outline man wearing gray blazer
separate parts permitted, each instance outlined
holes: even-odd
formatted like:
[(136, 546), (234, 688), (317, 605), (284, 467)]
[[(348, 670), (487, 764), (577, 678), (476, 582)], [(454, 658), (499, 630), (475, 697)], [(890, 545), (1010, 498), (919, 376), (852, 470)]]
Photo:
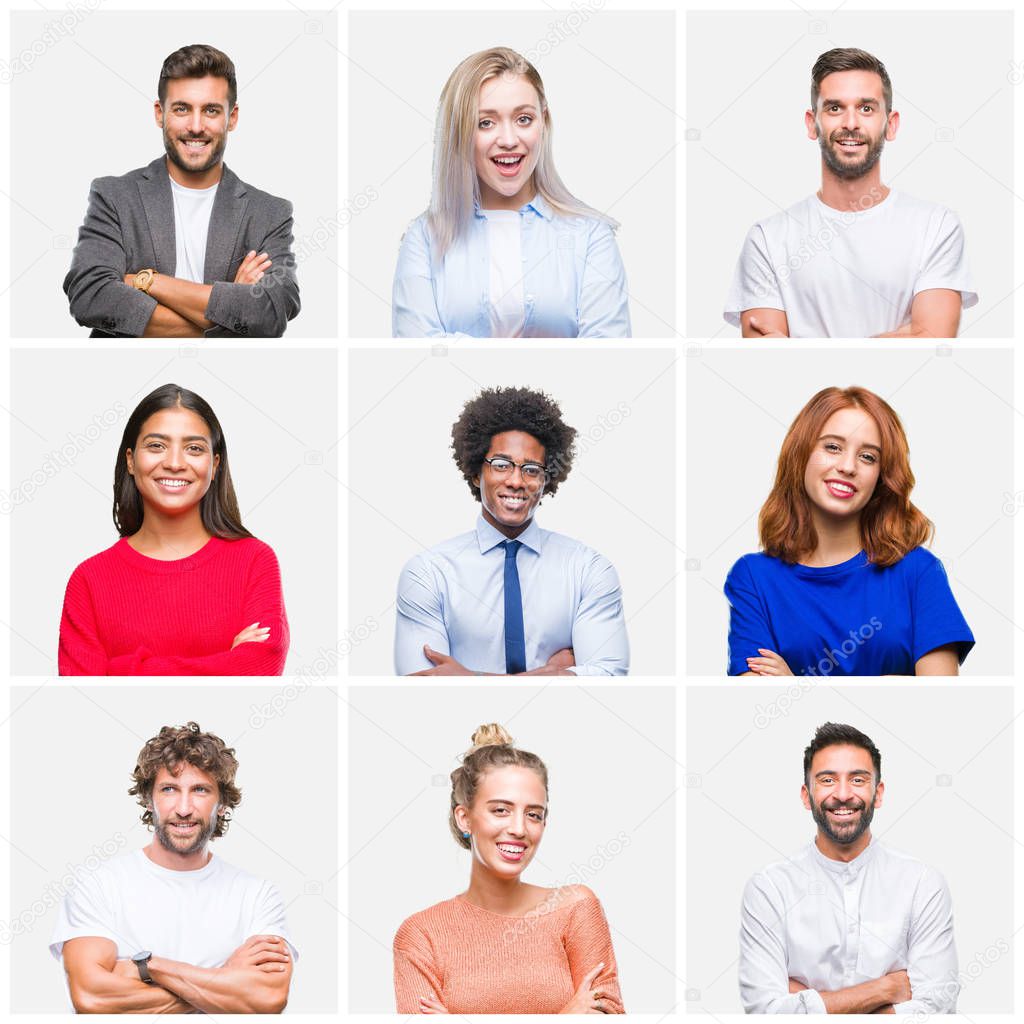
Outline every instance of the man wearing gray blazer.
[(91, 337), (280, 337), (300, 307), (295, 268), (291, 203), (247, 185), (222, 163), (228, 132), (235, 129), (237, 118), (235, 69), (229, 57), (209, 45), (194, 44), (174, 52), (163, 63), (154, 110), (156, 123), (162, 130), (166, 155), (123, 176), (98, 178), (92, 182), (88, 208), (63, 286), (75, 321), (92, 329)]

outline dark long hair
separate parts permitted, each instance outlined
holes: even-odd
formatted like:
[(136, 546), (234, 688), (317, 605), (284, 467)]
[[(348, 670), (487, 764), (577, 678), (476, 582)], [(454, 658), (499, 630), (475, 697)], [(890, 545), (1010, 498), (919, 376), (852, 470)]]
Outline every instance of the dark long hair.
[(144, 509), (134, 478), (128, 471), (125, 454), (129, 449), (133, 452), (143, 425), (150, 416), (164, 409), (183, 408), (196, 414), (204, 421), (210, 432), (213, 455), (219, 457), (218, 466), (212, 483), (200, 502), (200, 515), (205, 528), (211, 535), (222, 539), (233, 540), (252, 537), (242, 524), (229, 468), (226, 444), (219, 421), (209, 404), (199, 395), (174, 384), (166, 384), (153, 391), (140, 402), (128, 419), (117, 455), (114, 478), (113, 520), (120, 536), (127, 537), (136, 533), (142, 525)]

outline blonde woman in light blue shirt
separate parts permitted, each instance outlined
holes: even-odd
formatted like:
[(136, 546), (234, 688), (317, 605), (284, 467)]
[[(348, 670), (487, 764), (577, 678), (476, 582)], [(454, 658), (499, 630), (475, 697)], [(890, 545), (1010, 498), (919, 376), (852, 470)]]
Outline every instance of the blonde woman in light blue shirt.
[(552, 153), (552, 120), (540, 77), (533, 65), (514, 50), (501, 47), (471, 55), (455, 69), (442, 91), (437, 118), (432, 195), (429, 209), (411, 224), (402, 240), (393, 287), (393, 332), (396, 337), (589, 337), (622, 338), (631, 336), (626, 277), (614, 235), (618, 223), (574, 198), (555, 171)]

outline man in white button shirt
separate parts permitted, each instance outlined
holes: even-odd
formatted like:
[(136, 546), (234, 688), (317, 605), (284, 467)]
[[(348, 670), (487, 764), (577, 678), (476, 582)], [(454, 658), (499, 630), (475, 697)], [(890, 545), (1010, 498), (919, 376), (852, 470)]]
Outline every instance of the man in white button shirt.
[(766, 867), (751, 878), (744, 891), (741, 916), (739, 978), (741, 996), (746, 1013), (955, 1013), (959, 988), (950, 896), (942, 876), (932, 868), (876, 842), (869, 827), (884, 795), (880, 752), (867, 736), (850, 725), (825, 723), (805, 751), (802, 799), (818, 827), (814, 841), (789, 859)]
[(880, 159), (885, 142), (895, 140), (900, 122), (888, 73), (880, 60), (859, 48), (835, 48), (821, 55), (812, 69), (811, 106), (805, 113), (806, 134), (820, 146), (822, 185), (818, 193), (756, 223), (746, 237), (726, 302), (723, 318), (748, 337), (956, 337), (962, 311), (978, 302), (964, 254), (964, 235), (956, 214), (940, 205), (895, 191), (882, 183)]
[[(140, 751), (130, 792), (144, 809), (141, 819), (154, 830), (154, 839), (144, 848), (114, 858), (80, 880), (62, 902), (49, 949), (63, 964), (70, 1001), (78, 1013), (281, 1013), (287, 1001), (296, 953), (285, 921), (284, 904), (277, 887), (228, 864), (209, 850), (209, 842), (223, 835), (242, 794), (234, 782), (238, 761), (221, 739), (192, 722), (180, 727), (165, 726)], [(88, 800), (88, 766), (79, 768), (79, 788)]]

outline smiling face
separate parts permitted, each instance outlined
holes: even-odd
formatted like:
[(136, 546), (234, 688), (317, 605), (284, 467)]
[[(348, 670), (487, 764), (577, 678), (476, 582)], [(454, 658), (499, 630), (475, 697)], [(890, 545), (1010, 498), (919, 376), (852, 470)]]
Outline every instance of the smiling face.
[(198, 514), (199, 503), (210, 487), (219, 464), (219, 456), (213, 454), (209, 425), (195, 413), (179, 406), (161, 410), (146, 419), (142, 426), (134, 449), (126, 452), (128, 471), (133, 477), (147, 514), (153, 513), (174, 516), (190, 513)]
[(885, 784), (876, 779), (871, 754), (861, 747), (841, 744), (821, 748), (812, 759), (807, 779), (801, 793), (804, 806), (811, 811), (822, 838), (841, 847), (848, 847), (862, 840), (865, 847), (870, 838), (869, 829), (875, 809), (881, 806)]
[(473, 478), (473, 484), (479, 488), (483, 516), (490, 524), (510, 538), (514, 538), (527, 527), (544, 493), (544, 476), (534, 480), (525, 479), (520, 468), (524, 463), (543, 466), (545, 462), (545, 448), (534, 436), (521, 431), (507, 431), (493, 436), (486, 455), (488, 459), (503, 458), (518, 465), (505, 472), (500, 472), (487, 462), (483, 463), (480, 474)]
[(470, 833), (472, 853), (477, 864), (502, 878), (513, 879), (519, 876), (534, 856), (543, 835), (546, 816), (547, 794), (541, 777), (532, 769), (516, 766), (507, 766), (489, 770), (481, 778), (471, 807), (457, 806), (455, 810), (456, 821), (462, 830)]
[(222, 161), (228, 132), (234, 130), (238, 115), (238, 107), (228, 109), (229, 84), (226, 78), (207, 76), (200, 78), (169, 79), (164, 104), (157, 102), (154, 107), (157, 126), (162, 127), (165, 149), (168, 157), (184, 175), (200, 175), (216, 167)]
[(541, 106), (537, 91), (525, 76), (506, 73), (490, 79), (481, 86), (474, 150), (474, 162), (479, 181), (482, 206), (488, 209), (517, 209), (534, 197), (533, 173), (540, 155), (544, 127)]
[(881, 440), (877, 423), (866, 411), (855, 407), (847, 407), (834, 412), (825, 423), (813, 448), (805, 469), (804, 486), (812, 505), (812, 514), (816, 520), (826, 517), (849, 518), (860, 514), (872, 496), (880, 474), (881, 454)]
[(211, 776), (192, 765), (184, 764), (175, 775), (165, 767), (159, 768), (153, 788), (152, 801), (153, 822), (155, 837), (166, 852), (187, 858), (203, 850), (216, 829), (219, 794), (218, 784)]
[(833, 73), (820, 80), (817, 110), (807, 112), (805, 119), (809, 137), (818, 140), (824, 162), (833, 173), (842, 180), (857, 179), (869, 173), (877, 164), (886, 141), (894, 140), (900, 118), (897, 112), (886, 113), (882, 79), (875, 71), (850, 70)]

